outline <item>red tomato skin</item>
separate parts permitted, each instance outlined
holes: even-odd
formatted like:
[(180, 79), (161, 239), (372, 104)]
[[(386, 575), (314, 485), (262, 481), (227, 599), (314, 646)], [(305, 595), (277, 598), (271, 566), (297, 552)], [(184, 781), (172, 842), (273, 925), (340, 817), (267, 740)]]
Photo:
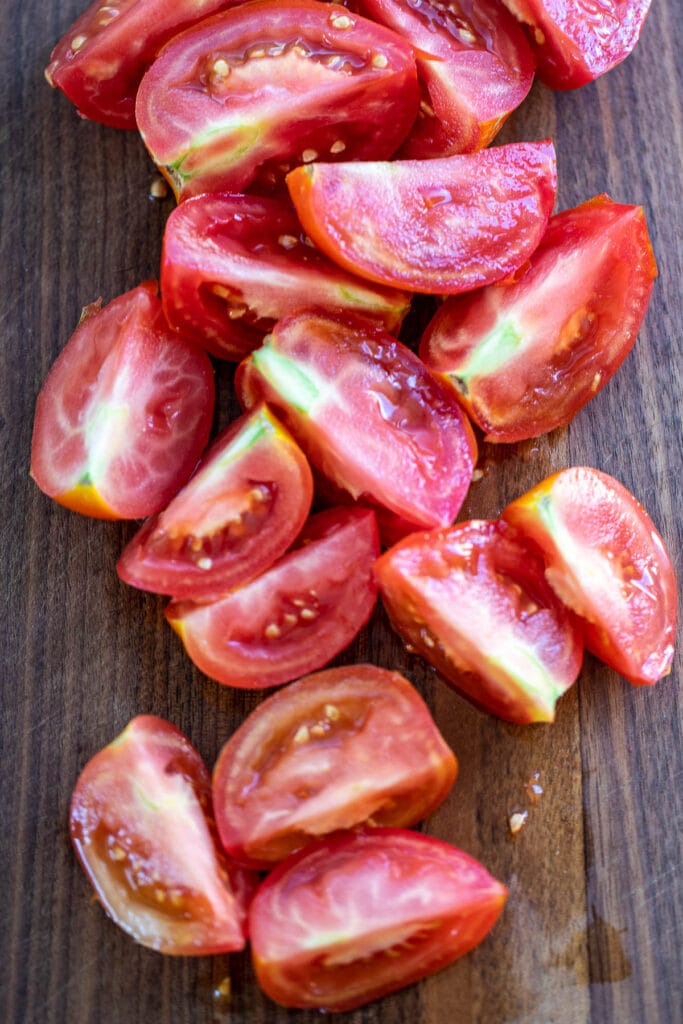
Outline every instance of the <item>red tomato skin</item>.
[(507, 888), (492, 878), (476, 860), (448, 844), (425, 835), (398, 829), (379, 828), (337, 835), (308, 846), (281, 863), (266, 877), (250, 906), (250, 933), (253, 962), (258, 982), (269, 997), (284, 1006), (338, 1011), (351, 1010), (395, 991), (440, 970), (479, 944), (497, 921), (507, 897)]
[(337, 5), (301, 0), (286, 5), (276, 0), (253, 0), (188, 30), (167, 45), (143, 79), (136, 100), (136, 119), (151, 156), (171, 183), (178, 200), (211, 191), (242, 192), (255, 181), (271, 189), (294, 164), (316, 159), (322, 153), (327, 159), (388, 159), (408, 134), (420, 100), (412, 48), (396, 34)]
[(331, 164), (321, 163), (296, 168), (285, 179), (302, 225), (316, 245), (341, 266), (374, 282), (428, 294), (459, 294), (500, 280), (519, 268), (527, 260), (543, 236), (553, 206), (557, 184), (554, 146), (549, 142), (515, 143), (476, 152), (431, 160)]
[(409, 646), (434, 666), (444, 679), (480, 708), (515, 724), (554, 721), (556, 700), (574, 683), (582, 666), (583, 645), (580, 628), (546, 581), (539, 547), (501, 521), (470, 521), (439, 531), (413, 534), (382, 555), (374, 567), (380, 592), (393, 626)]
[(53, 365), (37, 399), (31, 455), (31, 476), (45, 494), (70, 509), (103, 519), (137, 519), (159, 511), (188, 479), (209, 439), (214, 407), (213, 369), (206, 354), (170, 330), (163, 315), (155, 282), (146, 282), (102, 307), (100, 301), (85, 308), (75, 331)]
[(219, 834), (224, 849), (239, 863), (266, 870), (302, 846), (333, 832), (370, 823), (374, 826), (408, 827), (425, 818), (443, 802), (457, 777), (457, 761), (440, 734), (422, 698), (404, 676), (370, 665), (356, 665), (331, 669), (308, 676), (282, 689), (258, 706), (222, 748), (213, 773), (213, 797)]
[(257, 876), (229, 861), (221, 851), (212, 814), (210, 776), (199, 754), (178, 729), (153, 715), (136, 716), (116, 739), (88, 762), (78, 779), (70, 806), (70, 833), (76, 854), (104, 909), (114, 922), (144, 946), (172, 955), (200, 955), (241, 950), (246, 944), (246, 911), (258, 881)]
[(508, 506), (502, 516), (541, 547), (546, 558), (546, 578), (559, 596), (580, 618), (587, 648), (634, 685), (651, 685), (670, 673), (673, 658), (678, 608), (677, 588), (672, 562), (662, 538), (644, 508), (622, 484), (609, 475), (589, 467), (573, 467), (554, 474)]
[(642, 207), (621, 205), (602, 195), (552, 217), (543, 239), (524, 267), (510, 277), (485, 289), (446, 299), (428, 326), (420, 346), (420, 357), (434, 374), (445, 374), (458, 392), (466, 412), (483, 431), (487, 442), (518, 442), (568, 424), (577, 412), (609, 381), (633, 347), (648, 306), (657, 269)]
[(314, 307), (335, 314), (355, 312), (381, 324), (391, 333), (397, 333), (411, 302), (406, 292), (372, 285), (337, 267), (308, 243), (290, 205), (279, 199), (225, 193), (202, 195), (186, 201), (172, 212), (165, 227), (161, 275), (161, 290), (165, 313), (170, 325), (217, 357), (239, 361), (259, 346), (276, 321), (300, 309)]
[(371, 567), (380, 550), (374, 513), (363, 509), (333, 509), (311, 517), (293, 549), (259, 577), (216, 600), (207, 602), (175, 601), (168, 606), (165, 616), (182, 640), (189, 657), (202, 672), (222, 684), (245, 689), (261, 689), (285, 683), (324, 666), (351, 642), (370, 618), (378, 594)]

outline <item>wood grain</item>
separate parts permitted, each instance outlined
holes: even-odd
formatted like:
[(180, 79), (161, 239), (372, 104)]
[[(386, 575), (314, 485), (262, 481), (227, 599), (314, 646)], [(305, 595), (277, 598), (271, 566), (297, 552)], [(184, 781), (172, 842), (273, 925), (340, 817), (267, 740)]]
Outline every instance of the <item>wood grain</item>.
[[(138, 947), (110, 923), (92, 897), (69, 846), (67, 820), (70, 792), (83, 765), (137, 713), (154, 711), (182, 728), (211, 764), (225, 739), (259, 698), (218, 687), (194, 671), (162, 617), (163, 602), (120, 585), (113, 564), (133, 526), (90, 522), (49, 503), (27, 477), (34, 399), (51, 363), (78, 321), (80, 308), (101, 294), (106, 301), (157, 272), (163, 223), (173, 204), (148, 198), (153, 169), (137, 136), (80, 121), (65, 98), (49, 89), (41, 76), (52, 45), (80, 11), (80, 0), (6, 0), (0, 10), (2, 90), (0, 215), (2, 334), (0, 405), (3, 588), (0, 859), (6, 906), (0, 937), (0, 1020), (9, 1024), (219, 1024), (304, 1024), (319, 1015), (280, 1010), (258, 993), (247, 957), (173, 960)], [(425, 983), (338, 1019), (356, 1024), (608, 1024), (679, 1024), (683, 1019), (683, 759), (680, 657), (670, 678), (653, 689), (635, 689), (590, 657), (552, 727), (514, 728), (482, 715), (458, 699), (425, 665), (402, 650), (380, 609), (368, 628), (338, 662), (369, 660), (404, 671), (421, 689), (461, 763), (461, 776), (449, 800), (426, 826), (430, 832), (464, 847), (511, 887), (509, 905), (494, 932), (480, 949)], [(553, 470), (572, 464), (590, 464), (619, 477), (644, 503), (664, 535), (683, 576), (681, 421), (683, 94), (683, 11), (678, 0), (655, 0), (640, 43), (630, 60), (593, 85), (561, 96), (538, 86), (505, 128), (503, 141), (553, 136), (559, 153), (559, 209), (601, 192), (645, 206), (660, 270), (651, 307), (634, 351), (613, 381), (566, 429), (534, 442), (482, 451), (483, 478), (472, 489), (462, 516), (495, 516), (504, 504)], [(230, 368), (221, 368), (218, 423), (235, 414)], [(506, 816), (515, 808), (528, 808), (528, 825), (511, 841)], [(532, 806), (524, 784), (537, 772), (544, 793)], [(230, 1003), (214, 999), (213, 990), (225, 976), (233, 983)]]

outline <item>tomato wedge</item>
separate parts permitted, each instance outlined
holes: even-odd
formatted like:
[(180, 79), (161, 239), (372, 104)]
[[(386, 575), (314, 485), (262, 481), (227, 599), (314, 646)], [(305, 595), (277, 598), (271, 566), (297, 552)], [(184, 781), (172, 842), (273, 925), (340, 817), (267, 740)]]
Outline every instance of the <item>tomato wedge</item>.
[(259, 984), (274, 1001), (289, 1007), (349, 1010), (397, 990), (439, 970), (478, 945), (494, 925), (504, 905), (508, 891), (472, 857), (440, 840), (404, 830), (379, 828), (363, 832), (345, 834), (312, 844), (275, 868), (260, 887), (250, 907), (249, 924), (254, 966)]
[(295, 547), (262, 575), (213, 602), (171, 602), (166, 612), (168, 620), (181, 638), (189, 656), (199, 669), (218, 682), (240, 688), (263, 688), (288, 682), (323, 666), (347, 646), (369, 619), (376, 601), (377, 591), (371, 567), (379, 551), (375, 514), (365, 509), (334, 509), (310, 518)]
[(433, 160), (327, 164), (297, 167), (285, 179), (302, 224), (317, 246), (339, 265), (374, 282), (424, 293), (457, 294), (504, 278), (526, 261), (541, 240), (554, 202), (556, 187), (555, 153), (551, 141), (532, 143), (515, 143), (476, 153)]
[(423, 699), (403, 676), (371, 665), (356, 665), (324, 671), (297, 681), (266, 700), (250, 715), (222, 749), (213, 772), (213, 795), (218, 829), (224, 849), (239, 862), (266, 869), (315, 838), (366, 823), (399, 827), (413, 825), (436, 809), (449, 792), (457, 774), (457, 762), (437, 728)]
[(281, 200), (242, 195), (216, 194), (196, 197), (180, 205), (170, 216), (165, 229), (161, 276), (161, 286), (164, 310), (171, 325), (218, 357), (239, 360), (261, 344), (263, 337), (279, 319), (300, 309), (314, 307), (332, 313), (355, 312), (381, 324), (392, 333), (397, 332), (411, 302), (405, 292), (370, 284), (338, 267), (316, 250), (305, 236), (291, 207)]
[(611, 476), (589, 467), (572, 467), (548, 478), (504, 509), (503, 516), (542, 547), (547, 564), (545, 577), (566, 605), (581, 617), (587, 648), (635, 685), (653, 684), (670, 672), (673, 657), (677, 615), (677, 590), (672, 562), (661, 537), (645, 510), (625, 487)]
[(294, 165), (324, 156), (329, 159), (388, 159), (405, 138), (415, 117), (419, 99), (415, 63), (410, 46), (396, 34), (336, 5), (306, 0), (283, 4), (277, 0), (256, 0), (206, 20), (170, 42), (142, 80), (136, 103), (136, 119), (151, 156), (167, 176), (179, 200), (207, 191), (241, 191), (257, 178), (269, 187)]
[(178, 729), (157, 717), (145, 715), (133, 719), (119, 737), (90, 760), (79, 777), (70, 804), (70, 831), (75, 850), (101, 904), (115, 923), (143, 945), (164, 953), (178, 955), (200, 955), (244, 949), (246, 939), (246, 910), (258, 877), (228, 861), (220, 849), (212, 819), (210, 777), (200, 755)]
[(608, 382), (631, 350), (646, 312), (657, 270), (642, 207), (622, 205), (603, 195), (551, 218), (547, 231), (528, 263), (510, 278), (477, 292), (448, 298), (438, 310), (421, 341), (420, 356), (434, 373), (445, 373), (460, 394), (463, 407), (484, 432), (488, 442), (513, 442), (536, 436), (566, 424)]
[(155, 282), (147, 282), (101, 307), (100, 301), (85, 308), (78, 327), (52, 367), (37, 400), (31, 456), (31, 474), (41, 490), (65, 506), (88, 515), (108, 519), (140, 518), (158, 512), (187, 480), (208, 441), (213, 416), (214, 398), (213, 370), (206, 354), (170, 330), (164, 318)]
[(116, 567), (122, 580), (139, 588), (177, 597), (216, 597), (265, 571), (295, 541), (309, 514), (313, 493), (312, 475), (304, 454), (266, 406), (259, 406), (227, 428), (212, 444), (192, 479), (163, 512), (148, 521), (126, 546)]

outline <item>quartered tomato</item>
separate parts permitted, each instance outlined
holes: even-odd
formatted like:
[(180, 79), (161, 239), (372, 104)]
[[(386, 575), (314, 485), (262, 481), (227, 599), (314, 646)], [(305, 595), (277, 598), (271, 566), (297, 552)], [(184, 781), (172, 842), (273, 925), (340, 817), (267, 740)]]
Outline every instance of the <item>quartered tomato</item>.
[(399, 155), (404, 158), (425, 159), (478, 150), (491, 142), (508, 116), (523, 100), (531, 87), (534, 71), (534, 60), (523, 30), (497, 0), (422, 0), (418, 3), (401, 0), (361, 0), (361, 10), (405, 37), (416, 49), (418, 73), (423, 96), (416, 122)]
[(284, 861), (263, 882), (250, 906), (249, 927), (256, 978), (268, 996), (286, 1007), (350, 1010), (410, 984), (441, 969), (479, 944), (494, 925), (505, 903), (507, 892), (474, 858), (440, 840), (405, 830), (379, 828), (364, 832), (348, 833), (315, 843)]
[(587, 648), (635, 685), (652, 684), (669, 673), (673, 657), (677, 614), (677, 589), (671, 560), (661, 537), (645, 510), (622, 484), (606, 474), (587, 467), (572, 467), (548, 478), (504, 509), (504, 518), (533, 539), (542, 548), (547, 564), (545, 576), (563, 602), (581, 617)]
[(581, 667), (583, 651), (580, 629), (544, 578), (544, 564), (539, 548), (507, 524), (499, 521), (471, 521), (440, 531), (412, 535), (382, 555), (375, 568), (382, 598), (395, 628), (408, 644), (439, 670), (442, 676), (480, 707), (504, 719), (519, 724), (554, 720), (556, 700), (575, 682)]
[(546, 234), (526, 265), (509, 278), (478, 292), (448, 298), (436, 313), (421, 342), (420, 355), (432, 372), (445, 373), (460, 393), (463, 407), (486, 434), (486, 441), (514, 442), (533, 437), (564, 425), (608, 382), (632, 348), (646, 311), (657, 270), (642, 207), (619, 205), (603, 195), (551, 218)]
[(506, 7), (526, 26), (537, 63), (537, 75), (547, 85), (556, 89), (571, 89), (585, 84), (600, 76), (625, 59), (636, 45), (652, 0), (502, 0)]
[(405, 292), (371, 284), (339, 268), (319, 252), (303, 234), (291, 206), (280, 200), (243, 195), (209, 194), (186, 201), (171, 214), (165, 228), (161, 276), (163, 306), (170, 324), (218, 357), (239, 360), (259, 345), (277, 320), (300, 309), (314, 307), (332, 313), (355, 312), (378, 322), (392, 333), (398, 330), (411, 302)]
[(379, 551), (376, 522), (372, 511), (360, 509), (336, 509), (311, 517), (293, 549), (259, 577), (213, 602), (172, 601), (165, 614), (182, 640), (190, 658), (200, 670), (221, 683), (240, 688), (263, 688), (289, 681), (325, 665), (350, 643), (372, 614), (377, 592), (371, 567)]
[(431, 160), (329, 164), (323, 163), (299, 167), (287, 176), (287, 184), (302, 224), (317, 246), (342, 267), (378, 283), (425, 293), (458, 294), (502, 279), (524, 263), (539, 243), (552, 210), (556, 188), (555, 151), (550, 141), (531, 143), (515, 143), (476, 153)]
[(214, 406), (213, 370), (207, 355), (169, 329), (156, 294), (156, 282), (147, 282), (101, 307), (101, 301), (86, 307), (76, 330), (51, 369), (37, 400), (31, 458), (31, 474), (42, 491), (71, 509), (104, 519), (140, 518), (159, 511), (188, 479), (208, 441)]
[(133, 586), (159, 593), (192, 598), (218, 596), (265, 571), (294, 542), (309, 514), (313, 493), (313, 478), (305, 457), (292, 438), (266, 407), (260, 406), (228, 427), (212, 444), (192, 479), (160, 514), (148, 521), (126, 546), (116, 568), (121, 578)]
[(177, 728), (154, 716), (135, 717), (118, 737), (87, 764), (79, 778), (72, 797), (70, 813), (70, 831), (75, 850), (101, 904), (113, 920), (141, 944), (171, 955), (200, 955), (244, 949), (246, 938), (246, 910), (258, 877), (228, 861), (219, 847), (212, 817), (210, 777), (200, 755)]
[(410, 46), (396, 34), (336, 5), (305, 0), (284, 4), (277, 0), (255, 0), (201, 23), (170, 42), (141, 82), (136, 104), (137, 122), (151, 155), (169, 179), (179, 200), (207, 191), (241, 191), (258, 177), (266, 185), (279, 180), (293, 165), (318, 159), (388, 159), (405, 138), (415, 117), (419, 98), (415, 64)]
[(257, 708), (223, 747), (213, 773), (213, 793), (218, 829), (224, 849), (239, 862), (266, 868), (314, 839), (368, 822), (374, 826), (410, 826), (428, 815), (445, 799), (457, 775), (457, 763), (420, 696), (403, 676), (371, 665), (355, 665), (320, 672), (283, 688)]
[(288, 426), (318, 472), (355, 499), (362, 499), (391, 517), (401, 517), (408, 529), (450, 523), (456, 516), (467, 492), (476, 458), (476, 448), (472, 432), (451, 390), (435, 380), (413, 353), (394, 338), (361, 320), (333, 318), (306, 312), (280, 321), (263, 345), (239, 366), (235, 380), (238, 398), (247, 409), (260, 400), (268, 401)]

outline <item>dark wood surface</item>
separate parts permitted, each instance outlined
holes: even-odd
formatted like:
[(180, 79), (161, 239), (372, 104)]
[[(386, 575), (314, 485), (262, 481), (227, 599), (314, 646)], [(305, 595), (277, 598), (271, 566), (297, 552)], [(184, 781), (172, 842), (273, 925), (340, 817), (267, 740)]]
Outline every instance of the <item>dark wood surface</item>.
[[(137, 136), (81, 121), (65, 98), (49, 89), (42, 76), (51, 47), (80, 10), (80, 0), (4, 0), (0, 8), (2, 133), (0, 198), (2, 335), (1, 397), (3, 581), (0, 868), (5, 904), (0, 931), (0, 1021), (10, 1024), (120, 1024), (312, 1022), (319, 1016), (280, 1010), (259, 994), (246, 956), (175, 960), (141, 949), (110, 923), (96, 903), (70, 849), (67, 824), (69, 794), (84, 763), (141, 711), (165, 716), (186, 732), (209, 762), (259, 697), (221, 688), (195, 672), (162, 617), (163, 601), (128, 589), (115, 577), (114, 560), (134, 527), (89, 521), (51, 504), (27, 478), (34, 400), (51, 363), (78, 321), (80, 307), (101, 295), (108, 300), (157, 272), (163, 223), (173, 203), (149, 198), (153, 169)], [(399, 645), (379, 609), (369, 628), (339, 661), (369, 660), (404, 671), (423, 692), (461, 763), (460, 780), (427, 829), (474, 854), (511, 889), (506, 913), (482, 948), (431, 980), (339, 1020), (362, 1022), (441, 1024), (679, 1024), (683, 1019), (683, 760), (680, 660), (669, 679), (650, 689), (636, 689), (588, 657), (578, 685), (561, 701), (554, 726), (515, 728), (476, 713)], [(503, 140), (554, 137), (559, 154), (559, 209), (602, 191), (645, 207), (661, 272), (636, 348), (612, 382), (566, 429), (533, 442), (482, 452), (483, 477), (472, 489), (462, 516), (495, 516), (505, 503), (554, 470), (573, 464), (591, 464), (620, 478), (649, 509), (681, 567), (681, 406), (683, 117), (681, 112), (683, 11), (679, 0), (656, 0), (635, 55), (597, 84), (560, 96), (538, 86), (505, 129)], [(221, 424), (235, 414), (228, 368), (219, 372)], [(514, 808), (529, 809), (528, 823), (514, 842), (508, 837), (507, 816)], [(532, 805), (524, 786), (537, 771), (544, 796)], [(233, 984), (231, 1001), (215, 1000), (212, 990), (227, 976)]]

